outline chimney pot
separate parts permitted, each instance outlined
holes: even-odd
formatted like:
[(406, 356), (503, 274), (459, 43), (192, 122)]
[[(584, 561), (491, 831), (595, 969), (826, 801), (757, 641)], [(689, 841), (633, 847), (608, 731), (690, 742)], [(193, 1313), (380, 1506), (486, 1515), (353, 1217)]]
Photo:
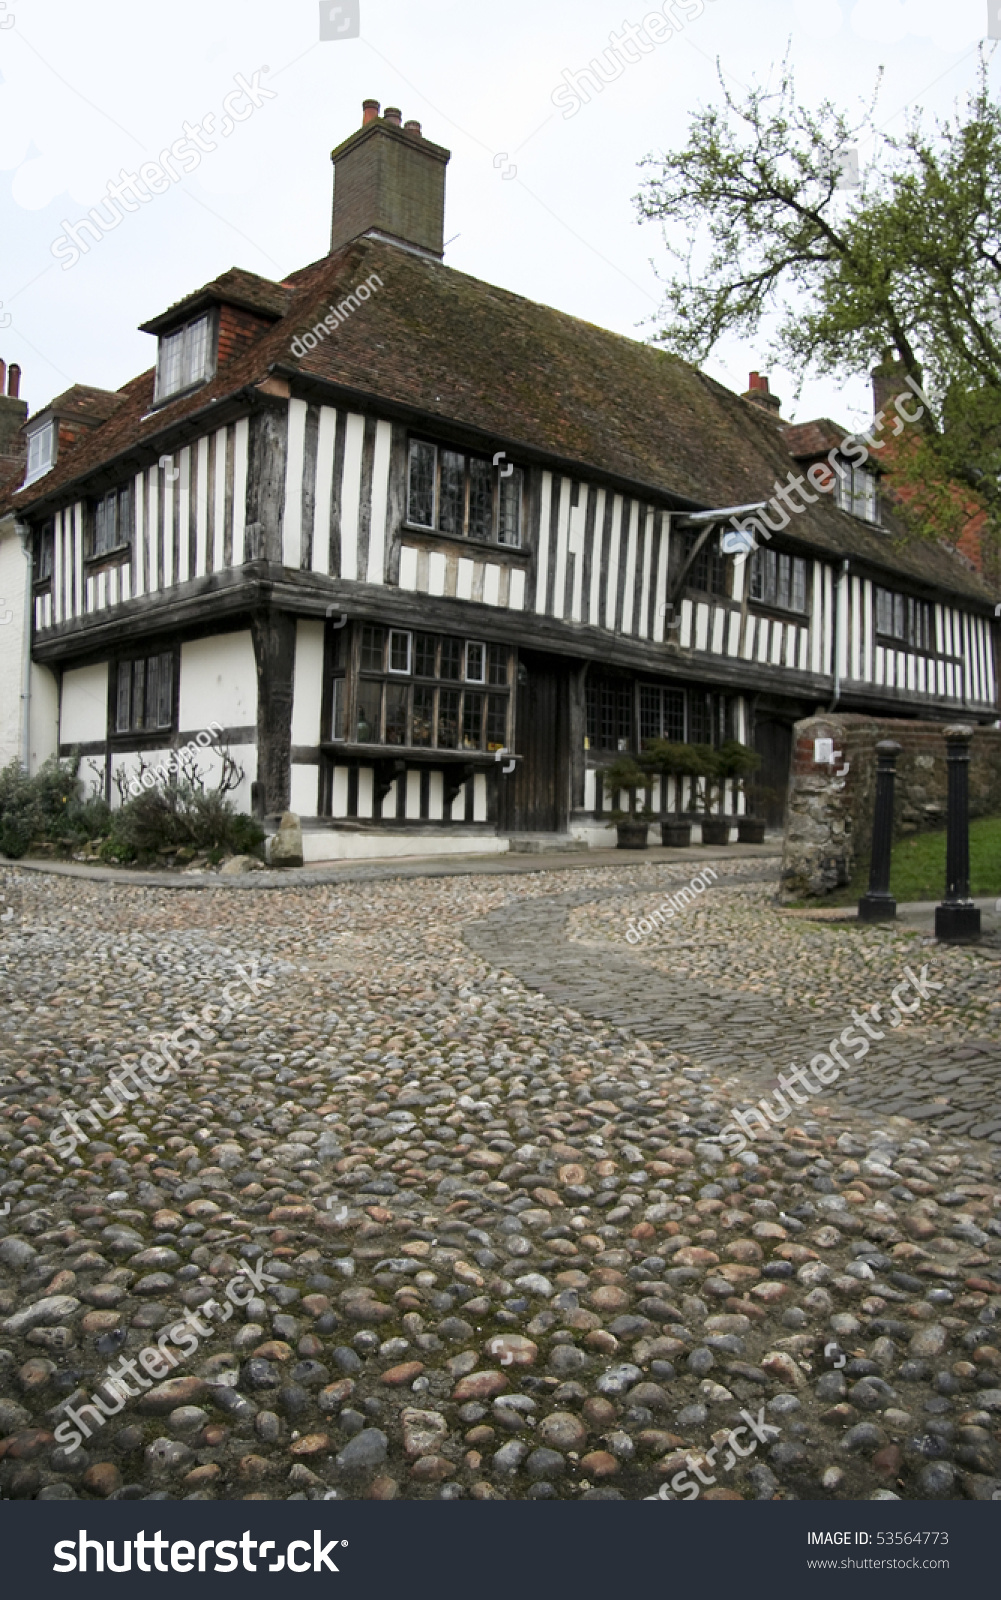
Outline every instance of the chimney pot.
[(8, 372), (8, 385), (7, 392), (9, 397), (14, 398), (19, 398), (19, 388), (21, 372), (19, 365), (11, 363)]
[(404, 131), (412, 134), (417, 137), (421, 137), (421, 123), (416, 120), (408, 120), (404, 125)]
[(749, 373), (749, 392), (756, 392), (769, 393), (769, 381), (767, 376), (763, 377), (756, 370)]
[(0, 360), (0, 395), (5, 394), (5, 386), (6, 364), (1, 358)]
[(390, 123), (395, 126), (400, 127), (402, 124), (402, 114), (399, 108), (391, 107), (387, 107), (383, 115), (383, 120)]
[(363, 126), (378, 118), (380, 107), (380, 101), (373, 99), (367, 99), (363, 101)]

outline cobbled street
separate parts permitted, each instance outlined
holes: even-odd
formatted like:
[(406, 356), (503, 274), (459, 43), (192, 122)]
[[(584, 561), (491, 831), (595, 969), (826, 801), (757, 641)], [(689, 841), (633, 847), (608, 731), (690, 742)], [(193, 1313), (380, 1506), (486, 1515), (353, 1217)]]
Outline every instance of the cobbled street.
[[(419, 877), (374, 873), (364, 882), (168, 889), (18, 871), (18, 914), (0, 932), (4, 1018), (0, 1065), (0, 1487), (5, 1498), (1001, 1499), (1001, 951), (943, 947), (900, 926), (863, 928), (806, 920), (776, 908), (777, 858), (717, 862), (719, 879), (661, 929), (630, 943), (625, 935), (694, 870), (677, 861)], [(784, 1115), (739, 1151), (713, 1138), (761, 1098), (851, 1026), (853, 1009), (872, 1019), (866, 1058), (819, 1094), (787, 1095)], [(918, 980), (899, 1003), (906, 967)]]

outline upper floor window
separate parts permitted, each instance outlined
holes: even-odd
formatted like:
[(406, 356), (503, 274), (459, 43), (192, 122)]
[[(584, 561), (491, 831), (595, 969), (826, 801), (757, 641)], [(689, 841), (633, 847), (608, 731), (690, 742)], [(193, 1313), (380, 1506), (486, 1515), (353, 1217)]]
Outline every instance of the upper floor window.
[(806, 563), (804, 559), (760, 547), (753, 552), (751, 564), (750, 597), (765, 605), (803, 613), (806, 609)]
[(28, 435), (28, 456), (25, 483), (28, 484), (46, 474), (54, 464), (56, 444), (56, 422), (52, 419)]
[(836, 505), (853, 515), (874, 524), (878, 524), (880, 520), (876, 475), (859, 466), (841, 461), (835, 473), (834, 497)]
[(131, 543), (133, 529), (132, 504), (132, 486), (108, 492), (94, 503), (90, 556), (97, 557)]
[(34, 562), (34, 583), (49, 585), (53, 573), (54, 555), (54, 523), (50, 520), (35, 532), (33, 554)]
[[(729, 591), (726, 558), (722, 551), (719, 538), (714, 532), (706, 539), (687, 572), (684, 582), (686, 587), (721, 597), (728, 597)], [(701, 530), (689, 530), (683, 531), (679, 572), (687, 563), (698, 540), (703, 537)]]
[(159, 343), (155, 399), (159, 401), (192, 387), (212, 374), (212, 356), (210, 335), (211, 319), (209, 314), (204, 314), (169, 334), (161, 335)]
[(876, 594), (876, 619), (877, 633), (889, 639), (899, 641), (916, 650), (931, 651), (934, 647), (932, 608), (929, 603), (877, 587)]
[(520, 547), (522, 540), (523, 474), (521, 468), (498, 468), (489, 460), (422, 441), (414, 440), (410, 443), (407, 520), (411, 525), (449, 535)]

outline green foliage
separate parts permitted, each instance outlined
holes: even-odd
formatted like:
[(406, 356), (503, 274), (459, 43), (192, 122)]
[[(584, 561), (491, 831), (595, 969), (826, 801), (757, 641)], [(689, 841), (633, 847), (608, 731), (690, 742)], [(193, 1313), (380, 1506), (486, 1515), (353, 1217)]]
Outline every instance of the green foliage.
[[(971, 488), (1001, 526), (1001, 320), (997, 293), (1001, 284), (1001, 108), (992, 97), (983, 60), (978, 87), (953, 117), (925, 130), (916, 111), (899, 139), (877, 126), (874, 102), (853, 117), (826, 100), (813, 111), (800, 104), (787, 66), (776, 88), (754, 87), (738, 100), (720, 79), (723, 103), (692, 113), (686, 147), (645, 160), (649, 173), (636, 200), (642, 218), (660, 221), (676, 270), (667, 282), (664, 324), (657, 340), (687, 360), (702, 361), (726, 335), (753, 339), (766, 319), (777, 327), (770, 357), (803, 374), (864, 375), (891, 350), (932, 401), (919, 425), (907, 431), (910, 448), (898, 452), (909, 497), (897, 509), (913, 535), (954, 538), (969, 514)], [(858, 190), (838, 192), (839, 155), (868, 142), (873, 153)]]
[(66, 762), (51, 758), (30, 778), (16, 761), (0, 771), (0, 852), (11, 858), (24, 857), (34, 842), (45, 842), (69, 854), (94, 840), (100, 840), (99, 858), (108, 862), (153, 861), (161, 850), (185, 845), (220, 857), (227, 853), (252, 853), (259, 850), (266, 835), (254, 819), (236, 810), (226, 795), (244, 776), (226, 752), (218, 787), (208, 790), (195, 764), (188, 762), (177, 784), (146, 789), (136, 798), (127, 800), (121, 784), (123, 804), (113, 812), (101, 795), (82, 796), (79, 752)]
[[(938, 902), (944, 897), (946, 884), (946, 852), (947, 836), (945, 830), (936, 830), (903, 838), (894, 843), (891, 858), (890, 890), (899, 904), (918, 902)], [(969, 831), (970, 861), (970, 890), (972, 897), (1001, 896), (1001, 816), (971, 820)], [(857, 861), (851, 884), (824, 897), (825, 905), (853, 904), (868, 889), (869, 859)]]

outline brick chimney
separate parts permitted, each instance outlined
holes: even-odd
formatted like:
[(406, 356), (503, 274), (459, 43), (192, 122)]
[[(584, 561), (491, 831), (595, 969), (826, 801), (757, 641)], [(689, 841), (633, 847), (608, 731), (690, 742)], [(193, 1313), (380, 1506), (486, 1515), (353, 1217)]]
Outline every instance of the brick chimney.
[(451, 152), (422, 137), (420, 123), (412, 120), (403, 125), (401, 110), (391, 107), (380, 117), (378, 100), (365, 100), (361, 128), (330, 153), (334, 168), (334, 192), (330, 252), (337, 250), (350, 241), (365, 235), (380, 237), (441, 260), (444, 246), (445, 171)]
[(873, 369), (871, 375), (873, 398), (873, 415), (878, 415), (880, 411), (887, 411), (892, 405), (893, 399), (905, 389), (909, 396), (911, 391), (906, 389), (906, 369), (903, 362), (899, 360), (895, 350), (889, 348), (884, 350), (882, 359), (878, 366)]
[(770, 393), (768, 377), (761, 375), (757, 370), (749, 373), (749, 389), (740, 397), (769, 413), (777, 421), (781, 421), (780, 415), (782, 402), (778, 397)]
[(28, 403), (19, 398), (21, 369), (16, 363), (8, 366), (0, 359), (0, 464), (6, 465), (26, 460), (27, 445), (22, 430), (28, 416)]

